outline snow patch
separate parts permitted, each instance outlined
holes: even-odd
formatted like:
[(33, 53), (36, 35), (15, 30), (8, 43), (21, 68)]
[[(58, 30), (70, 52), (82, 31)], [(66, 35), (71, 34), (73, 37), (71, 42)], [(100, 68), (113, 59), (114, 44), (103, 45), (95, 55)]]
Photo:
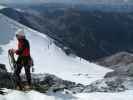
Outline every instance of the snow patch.
[(39, 100), (37, 99), (42, 100), (132, 100), (133, 96), (133, 91), (128, 91), (117, 93), (97, 93), (99, 92), (93, 93), (87, 93), (71, 94), (67, 94), (63, 92), (51, 93), (44, 94), (36, 92), (37, 91), (24, 92), (16, 91), (8, 90), (8, 92), (11, 92), (7, 95), (3, 95), (5, 96), (0, 95), (0, 100)]
[(0, 10), (6, 8), (5, 6), (1, 5), (0, 6)]
[(78, 94), (75, 96), (79, 99), (76, 100), (132, 100), (133, 98), (133, 91), (125, 91), (127, 92), (113, 93), (88, 93), (90, 94), (86, 93), (87, 94), (84, 93)]

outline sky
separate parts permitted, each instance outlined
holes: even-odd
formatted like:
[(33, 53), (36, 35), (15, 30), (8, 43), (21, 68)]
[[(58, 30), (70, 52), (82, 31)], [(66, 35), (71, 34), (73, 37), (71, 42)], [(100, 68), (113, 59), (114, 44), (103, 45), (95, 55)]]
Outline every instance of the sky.
[(63, 3), (61, 2), (66, 3), (133, 3), (133, 0), (0, 0), (0, 3), (31, 3), (29, 4), (35, 3), (39, 3), (52, 2), (59, 2)]

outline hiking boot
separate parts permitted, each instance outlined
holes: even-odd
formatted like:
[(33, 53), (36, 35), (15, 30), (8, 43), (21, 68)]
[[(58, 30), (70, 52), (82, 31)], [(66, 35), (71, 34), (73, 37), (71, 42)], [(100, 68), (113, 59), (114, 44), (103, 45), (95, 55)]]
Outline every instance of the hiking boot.
[(19, 87), (21, 86), (16, 86), (16, 90), (23, 90)]
[(24, 90), (31, 90), (32, 88), (32, 86), (30, 85), (25, 85), (24, 88)]

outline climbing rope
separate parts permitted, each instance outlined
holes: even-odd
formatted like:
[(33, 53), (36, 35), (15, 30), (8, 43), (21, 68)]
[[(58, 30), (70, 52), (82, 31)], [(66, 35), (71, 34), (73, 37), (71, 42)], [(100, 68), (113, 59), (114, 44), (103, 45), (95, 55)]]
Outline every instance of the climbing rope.
[(14, 70), (16, 62), (14, 57), (14, 53), (10, 50), (9, 49), (8, 54), (9, 63), (11, 70), (11, 75), (10, 79), (12, 84), (13, 84), (13, 89), (15, 89), (15, 84), (14, 77), (13, 73), (14, 75)]
[(9, 63), (11, 70), (11, 72), (14, 72), (14, 68), (16, 63), (13, 52), (10, 50), (9, 49), (8, 54)]

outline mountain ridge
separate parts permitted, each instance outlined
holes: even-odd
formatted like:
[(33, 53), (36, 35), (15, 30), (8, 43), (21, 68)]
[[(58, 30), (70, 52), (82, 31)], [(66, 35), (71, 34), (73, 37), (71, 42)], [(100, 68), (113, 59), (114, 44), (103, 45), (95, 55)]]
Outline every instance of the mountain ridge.
[(65, 46), (69, 49), (65, 50), (71, 53), (71, 52), (81, 57), (91, 61), (94, 61), (100, 58), (115, 54), (115, 53), (123, 51), (127, 51), (132, 52), (133, 46), (132, 47), (133, 41), (132, 42), (133, 34), (132, 36), (133, 29), (132, 24), (133, 22), (132, 13), (127, 13), (101, 12), (97, 11), (95, 12), (81, 11), (73, 9), (57, 10), (50, 10), (42, 12), (40, 12), (33, 10), (28, 10), (23, 12), (14, 10), (15, 9), (7, 8), (0, 11), (2, 13), (25, 25), (30, 27), (43, 33), (45, 33), (52, 38), (56, 40), (63, 46), (62, 48)]

